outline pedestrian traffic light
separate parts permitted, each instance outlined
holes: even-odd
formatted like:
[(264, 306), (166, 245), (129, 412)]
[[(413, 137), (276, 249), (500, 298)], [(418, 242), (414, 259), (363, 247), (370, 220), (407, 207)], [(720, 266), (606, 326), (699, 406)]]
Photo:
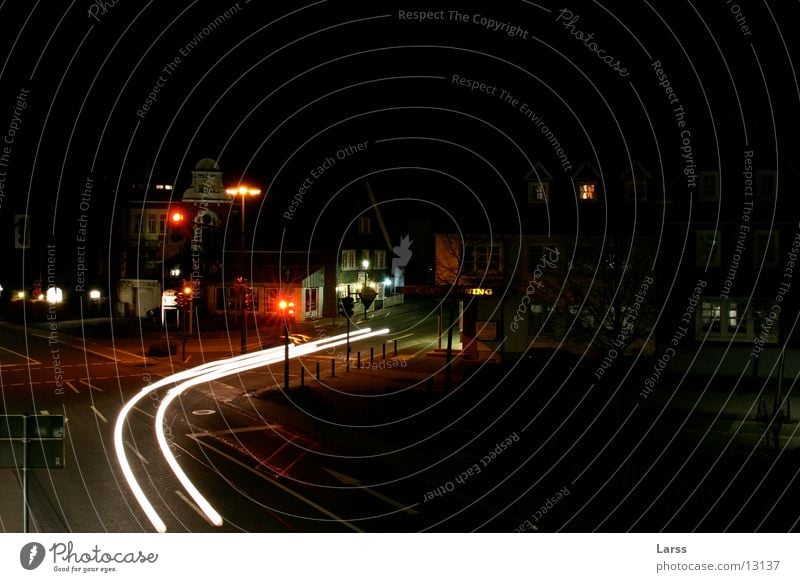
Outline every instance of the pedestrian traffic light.
[(354, 298), (347, 296), (349, 297), (342, 297), (340, 300), (341, 309), (343, 314), (348, 317), (352, 317), (354, 310)]
[(178, 309), (184, 309), (188, 304), (188, 299), (186, 295), (181, 292), (175, 293), (175, 304)]

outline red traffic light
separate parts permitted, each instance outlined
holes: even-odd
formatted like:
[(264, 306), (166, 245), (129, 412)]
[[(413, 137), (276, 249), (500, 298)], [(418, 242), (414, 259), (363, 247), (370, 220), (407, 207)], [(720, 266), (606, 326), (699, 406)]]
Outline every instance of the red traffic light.
[(278, 306), (281, 311), (285, 311), (287, 308), (289, 304), (286, 300), (280, 300)]
[(178, 211), (174, 211), (171, 215), (171, 221), (175, 224), (182, 223), (184, 219), (184, 216), (182, 212)]

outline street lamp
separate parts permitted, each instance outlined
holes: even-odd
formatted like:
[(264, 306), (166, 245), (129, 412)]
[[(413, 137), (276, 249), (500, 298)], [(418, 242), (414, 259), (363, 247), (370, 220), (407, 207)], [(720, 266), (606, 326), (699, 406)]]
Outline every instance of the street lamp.
[(240, 297), (241, 321), (241, 353), (246, 354), (246, 342), (247, 336), (246, 325), (245, 284), (245, 262), (244, 258), (245, 240), (245, 200), (247, 196), (254, 196), (260, 194), (262, 190), (255, 188), (251, 188), (241, 185), (239, 187), (226, 189), (226, 194), (241, 197), (241, 233), (239, 258), (241, 278)]
[[(367, 293), (368, 271), (370, 264), (368, 260), (364, 259), (362, 262), (362, 267), (364, 271), (364, 275), (365, 277), (363, 291)], [(362, 293), (362, 303), (364, 306), (364, 319), (367, 320), (367, 304), (364, 298), (364, 293)]]
[(278, 304), (281, 315), (283, 319), (284, 327), (283, 331), (284, 339), (284, 388), (287, 392), (289, 388), (289, 344), (290, 340), (289, 335), (289, 319), (294, 317), (294, 302), (283, 299)]

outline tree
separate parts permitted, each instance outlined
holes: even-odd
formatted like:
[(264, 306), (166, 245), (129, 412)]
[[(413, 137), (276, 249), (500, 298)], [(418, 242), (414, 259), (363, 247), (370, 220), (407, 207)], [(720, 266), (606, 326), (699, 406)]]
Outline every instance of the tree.
[(582, 350), (589, 346), (603, 355), (612, 352), (622, 356), (633, 344), (642, 345), (649, 337), (658, 315), (658, 308), (652, 262), (655, 256), (655, 241), (649, 237), (627, 237), (609, 236), (604, 239), (599, 237), (584, 238), (566, 248), (561, 254), (564, 259), (545, 285), (538, 289), (539, 296), (550, 308), (551, 324), (563, 334), (565, 343), (570, 347)]

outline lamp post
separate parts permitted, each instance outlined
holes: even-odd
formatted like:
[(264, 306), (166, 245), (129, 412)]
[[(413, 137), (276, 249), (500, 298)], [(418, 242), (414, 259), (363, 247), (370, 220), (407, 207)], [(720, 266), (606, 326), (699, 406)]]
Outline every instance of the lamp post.
[[(364, 271), (364, 277), (365, 277), (363, 289), (366, 291), (368, 279), (368, 274), (367, 270), (369, 269), (370, 262), (365, 258), (362, 262), (362, 267)], [(367, 305), (362, 296), (362, 302), (364, 306), (364, 317), (365, 321), (368, 318), (367, 313)]]
[(241, 197), (241, 233), (239, 258), (241, 278), (240, 293), (241, 329), (241, 353), (246, 354), (247, 328), (245, 296), (245, 262), (244, 258), (245, 242), (245, 198), (248, 196), (254, 196), (260, 194), (262, 190), (255, 188), (250, 188), (246, 186), (238, 186), (240, 187), (226, 189), (227, 194)]

